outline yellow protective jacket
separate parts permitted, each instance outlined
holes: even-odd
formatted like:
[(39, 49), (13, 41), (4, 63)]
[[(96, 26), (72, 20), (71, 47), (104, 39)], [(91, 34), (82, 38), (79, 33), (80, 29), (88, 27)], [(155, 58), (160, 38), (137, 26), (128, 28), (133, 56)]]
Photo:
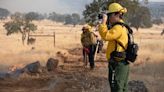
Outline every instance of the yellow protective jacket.
[(86, 31), (81, 34), (81, 42), (83, 46), (83, 47), (87, 47), (91, 45), (96, 44), (96, 38), (93, 32), (89, 30)]
[[(107, 51), (106, 52), (106, 56), (109, 61), (111, 52), (113, 52), (115, 50), (116, 42), (116, 41), (123, 45), (126, 49), (128, 44), (128, 39), (127, 30), (124, 26), (120, 25), (119, 24), (114, 26), (109, 30), (108, 29), (106, 24), (100, 24), (98, 28), (100, 35), (101, 36), (103, 40), (108, 41)], [(117, 42), (117, 51), (120, 52), (125, 51)]]

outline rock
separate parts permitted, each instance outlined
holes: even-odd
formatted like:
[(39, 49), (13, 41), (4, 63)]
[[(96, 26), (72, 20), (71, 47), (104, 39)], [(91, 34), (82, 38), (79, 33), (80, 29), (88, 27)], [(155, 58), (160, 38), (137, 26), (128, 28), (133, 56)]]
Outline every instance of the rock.
[(143, 81), (135, 80), (133, 80), (128, 83), (129, 89), (128, 87), (129, 91), (130, 92), (148, 92), (148, 90)]
[(57, 59), (49, 58), (46, 65), (48, 71), (56, 71), (56, 69), (58, 65), (59, 60)]
[(33, 73), (41, 73), (42, 72), (42, 68), (39, 61), (36, 61), (36, 62), (29, 64), (25, 66), (25, 72), (31, 73), (35, 74)]
[(14, 78), (15, 79), (20, 77), (20, 74), (21, 76), (24, 72), (24, 69), (17, 69), (17, 70), (10, 72), (10, 78)]
[(0, 72), (0, 80), (3, 80), (10, 77), (10, 74), (5, 72)]
[(37, 62), (31, 63), (29, 64), (24, 67), (23, 66), (19, 67), (16, 65), (15, 64), (12, 68), (11, 66), (11, 70), (7, 72), (0, 72), (0, 79), (4, 79), (9, 78), (16, 79), (22, 77), (22, 75), (26, 75), (24, 74), (29, 75), (36, 75), (42, 73), (43, 68), (41, 66), (39, 62), (40, 61), (35, 61)]

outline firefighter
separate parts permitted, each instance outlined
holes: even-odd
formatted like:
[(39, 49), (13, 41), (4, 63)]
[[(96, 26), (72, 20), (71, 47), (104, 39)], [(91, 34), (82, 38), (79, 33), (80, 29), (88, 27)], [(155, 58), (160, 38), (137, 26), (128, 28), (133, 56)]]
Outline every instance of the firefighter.
[(89, 57), (90, 69), (94, 69), (95, 65), (94, 60), (95, 51), (96, 47), (96, 41), (97, 43), (96, 38), (96, 37), (94, 33), (93, 34), (91, 26), (87, 25), (86, 25), (82, 28), (81, 41), (83, 48), (83, 53), (84, 59), (86, 55)]
[[(111, 92), (127, 92), (128, 90), (127, 84), (128, 80), (129, 72), (129, 65), (126, 59), (125, 58), (125, 49), (124, 48), (126, 48), (127, 48), (128, 42), (127, 28), (123, 26), (118, 24), (114, 25), (115, 23), (119, 22), (123, 23), (123, 13), (124, 15), (127, 11), (127, 9), (122, 6), (118, 3), (111, 3), (108, 8), (108, 14), (103, 14), (103, 18), (101, 23), (99, 25), (98, 29), (101, 36), (103, 40), (107, 41), (108, 43), (106, 54), (107, 59), (109, 62), (108, 69), (109, 67), (109, 72), (108, 79), (110, 84)], [(111, 27), (109, 30), (108, 28), (107, 22), (108, 20)], [(116, 54), (118, 54), (120, 53), (120, 54), (118, 58)], [(122, 45), (120, 47), (120, 43)], [(124, 47), (123, 49), (123, 47), (122, 46), (125, 46)], [(112, 26), (113, 25), (115, 26)]]

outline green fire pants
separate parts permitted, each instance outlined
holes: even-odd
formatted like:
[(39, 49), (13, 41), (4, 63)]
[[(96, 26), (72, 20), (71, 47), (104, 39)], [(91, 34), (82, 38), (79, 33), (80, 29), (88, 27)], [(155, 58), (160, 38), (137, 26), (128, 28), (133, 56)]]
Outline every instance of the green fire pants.
[(117, 61), (114, 62), (118, 62), (114, 64), (110, 63), (110, 60), (109, 63), (109, 67), (108, 65), (109, 69), (109, 73), (108, 78), (110, 84), (111, 92), (128, 92), (128, 83), (129, 69), (129, 64), (126, 64), (128, 63), (124, 60), (123, 60), (119, 62)]

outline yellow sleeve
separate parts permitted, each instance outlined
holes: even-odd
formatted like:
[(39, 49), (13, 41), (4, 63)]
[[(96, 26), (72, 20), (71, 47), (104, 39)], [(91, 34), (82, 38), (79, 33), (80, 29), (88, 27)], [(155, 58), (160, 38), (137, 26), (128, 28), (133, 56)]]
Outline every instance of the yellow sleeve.
[(98, 28), (100, 35), (101, 36), (103, 40), (108, 41), (112, 40), (117, 39), (121, 36), (121, 30), (124, 28), (120, 25), (116, 25), (109, 30), (108, 31), (107, 25), (103, 24), (100, 24)]

